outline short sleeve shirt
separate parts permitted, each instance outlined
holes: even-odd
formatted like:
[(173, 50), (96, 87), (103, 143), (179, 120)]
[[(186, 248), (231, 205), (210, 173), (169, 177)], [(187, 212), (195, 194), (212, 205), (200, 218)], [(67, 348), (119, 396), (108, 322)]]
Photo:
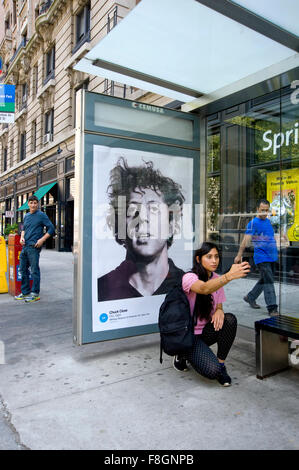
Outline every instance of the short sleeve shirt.
[(276, 243), (274, 235), (274, 231), (269, 219), (260, 219), (259, 217), (255, 217), (253, 220), (248, 223), (245, 233), (252, 236), (252, 241), (254, 248), (254, 261), (256, 265), (263, 262), (274, 262), (278, 259), (278, 255)]
[[(184, 275), (182, 281), (182, 287), (188, 298), (190, 306), (191, 313), (193, 316), (195, 304), (197, 294), (191, 290), (191, 286), (198, 280), (198, 276), (194, 273), (189, 272)], [(217, 304), (223, 303), (226, 299), (223, 287), (221, 287), (212, 294), (213, 304), (211, 314), (211, 318), (214, 314), (216, 309)], [(208, 322), (208, 320), (198, 318), (197, 323), (195, 326), (194, 333), (197, 335), (201, 334), (204, 327)], [(213, 273), (211, 279), (219, 277), (216, 273)]]

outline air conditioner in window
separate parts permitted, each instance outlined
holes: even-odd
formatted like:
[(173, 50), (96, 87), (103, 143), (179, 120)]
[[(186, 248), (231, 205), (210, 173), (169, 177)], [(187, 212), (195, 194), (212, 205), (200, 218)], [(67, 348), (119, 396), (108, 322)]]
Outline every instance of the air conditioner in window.
[(44, 135), (43, 142), (45, 144), (49, 143), (47, 142), (52, 142), (53, 140), (53, 134), (51, 133), (47, 133)]

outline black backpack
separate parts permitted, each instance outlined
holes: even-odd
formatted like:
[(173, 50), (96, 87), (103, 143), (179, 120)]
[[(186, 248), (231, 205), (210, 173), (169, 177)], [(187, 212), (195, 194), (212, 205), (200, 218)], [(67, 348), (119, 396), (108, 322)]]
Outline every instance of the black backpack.
[(173, 287), (166, 296), (164, 301), (160, 307), (159, 314), (158, 324), (160, 332), (160, 362), (162, 365), (162, 351), (171, 356), (187, 353), (192, 348), (194, 340), (194, 320), (191, 315), (189, 302), (187, 297), (180, 284)]

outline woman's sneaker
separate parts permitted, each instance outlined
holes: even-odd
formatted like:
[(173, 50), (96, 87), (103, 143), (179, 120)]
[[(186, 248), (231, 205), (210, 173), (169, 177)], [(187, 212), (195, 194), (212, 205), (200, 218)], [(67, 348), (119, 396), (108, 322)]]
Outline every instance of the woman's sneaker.
[(23, 300), (27, 297), (23, 294), (21, 292), (20, 294), (15, 296), (15, 298), (14, 296), (15, 300)]
[(24, 300), (25, 300), (26, 303), (31, 302), (39, 301), (40, 299), (40, 298), (39, 294), (33, 293), (29, 294), (31, 295), (26, 296)]
[(218, 382), (223, 386), (227, 387), (231, 385), (231, 379), (227, 372), (226, 368), (224, 364), (221, 364), (221, 374), (218, 378)]
[(187, 371), (189, 370), (187, 366), (186, 359), (182, 357), (178, 356), (174, 356), (173, 361), (173, 365), (174, 369), (180, 372)]

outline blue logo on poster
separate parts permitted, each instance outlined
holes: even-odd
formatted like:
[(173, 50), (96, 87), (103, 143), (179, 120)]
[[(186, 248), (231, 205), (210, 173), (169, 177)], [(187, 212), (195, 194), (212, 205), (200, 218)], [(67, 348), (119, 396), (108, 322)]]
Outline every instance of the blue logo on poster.
[(107, 322), (108, 318), (108, 315), (106, 313), (102, 313), (99, 318), (101, 320), (99, 321), (103, 323)]

